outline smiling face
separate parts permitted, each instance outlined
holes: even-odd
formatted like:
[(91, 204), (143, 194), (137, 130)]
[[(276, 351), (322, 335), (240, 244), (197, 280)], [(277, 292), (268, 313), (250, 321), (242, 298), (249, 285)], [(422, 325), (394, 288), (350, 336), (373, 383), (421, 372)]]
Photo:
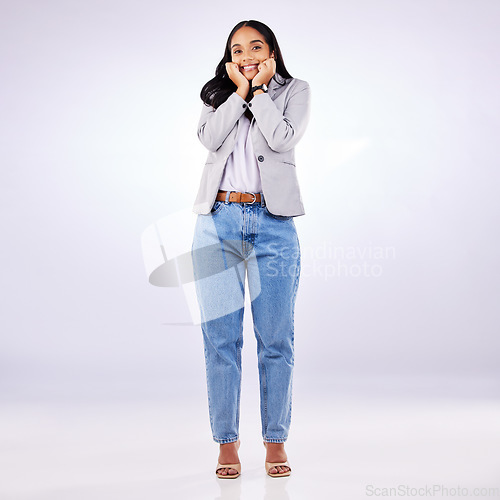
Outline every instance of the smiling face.
[(274, 52), (270, 53), (269, 45), (265, 41), (263, 36), (255, 29), (249, 26), (244, 26), (235, 32), (231, 40), (230, 48), (231, 52), (232, 62), (237, 63), (240, 71), (248, 80), (252, 80), (258, 73), (258, 65), (267, 59), (274, 56)]

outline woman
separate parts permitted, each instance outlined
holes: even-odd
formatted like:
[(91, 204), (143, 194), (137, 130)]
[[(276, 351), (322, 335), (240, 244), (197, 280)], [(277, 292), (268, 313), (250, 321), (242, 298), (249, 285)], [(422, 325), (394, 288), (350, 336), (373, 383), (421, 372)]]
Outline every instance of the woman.
[(241, 374), (241, 360), (245, 283), (247, 274), (254, 328), (258, 349), (262, 435), (266, 449), (265, 469), (271, 477), (289, 476), (291, 470), (284, 447), (290, 429), (294, 356), (294, 308), (300, 273), (300, 248), (293, 217), (305, 214), (296, 174), (294, 148), (305, 132), (310, 113), (310, 89), (307, 82), (292, 77), (287, 71), (274, 33), (263, 23), (252, 20), (239, 22), (229, 34), (223, 58), (216, 68), (216, 76), (205, 84), (201, 92), (203, 107), (198, 127), (198, 138), (209, 151), (193, 210), (197, 215), (192, 250), (192, 256), (196, 290), (201, 313), (205, 355), (210, 422), (214, 441), (221, 445), (216, 472), (218, 478), (237, 478), (242, 469), (238, 458)]

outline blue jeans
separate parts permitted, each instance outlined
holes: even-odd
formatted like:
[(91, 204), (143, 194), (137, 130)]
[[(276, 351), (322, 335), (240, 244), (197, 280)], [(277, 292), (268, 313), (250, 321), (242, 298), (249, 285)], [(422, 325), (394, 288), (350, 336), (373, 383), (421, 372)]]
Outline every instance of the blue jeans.
[(197, 296), (202, 319), (201, 326), (203, 336), (210, 421), (214, 441), (218, 443), (235, 442), (239, 437), (241, 374), (241, 351), (243, 344), (243, 321), (246, 274), (248, 279), (254, 330), (257, 339), (262, 435), (264, 441), (278, 443), (285, 442), (288, 436), (291, 419), (294, 354), (294, 308), (300, 273), (300, 247), (293, 217), (272, 215), (268, 210), (262, 197), (261, 202), (247, 203), (216, 201), (210, 214), (198, 214), (191, 251)]

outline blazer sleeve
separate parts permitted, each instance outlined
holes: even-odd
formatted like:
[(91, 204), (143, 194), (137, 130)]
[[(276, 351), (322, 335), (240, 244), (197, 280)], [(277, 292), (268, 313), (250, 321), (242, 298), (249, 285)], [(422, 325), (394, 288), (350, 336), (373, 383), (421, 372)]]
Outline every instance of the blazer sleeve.
[(263, 93), (255, 95), (250, 102), (252, 112), (260, 129), (270, 148), (277, 152), (284, 152), (294, 148), (304, 134), (310, 118), (310, 110), (311, 96), (310, 87), (307, 82), (302, 81), (302, 85), (295, 90), (289, 97), (285, 105), (284, 114), (276, 106), (268, 93)]
[(246, 101), (238, 94), (234, 92), (216, 109), (209, 105), (203, 102), (203, 107), (198, 125), (197, 135), (202, 144), (210, 151), (215, 152), (222, 144), (246, 109)]

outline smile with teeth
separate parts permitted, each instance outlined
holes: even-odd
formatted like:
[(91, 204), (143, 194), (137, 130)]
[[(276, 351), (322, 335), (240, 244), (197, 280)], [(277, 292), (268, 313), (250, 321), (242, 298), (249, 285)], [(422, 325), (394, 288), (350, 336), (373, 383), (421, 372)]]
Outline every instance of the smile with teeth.
[(247, 65), (242, 67), (242, 71), (250, 71), (258, 68), (258, 64), (254, 64), (252, 65)]

